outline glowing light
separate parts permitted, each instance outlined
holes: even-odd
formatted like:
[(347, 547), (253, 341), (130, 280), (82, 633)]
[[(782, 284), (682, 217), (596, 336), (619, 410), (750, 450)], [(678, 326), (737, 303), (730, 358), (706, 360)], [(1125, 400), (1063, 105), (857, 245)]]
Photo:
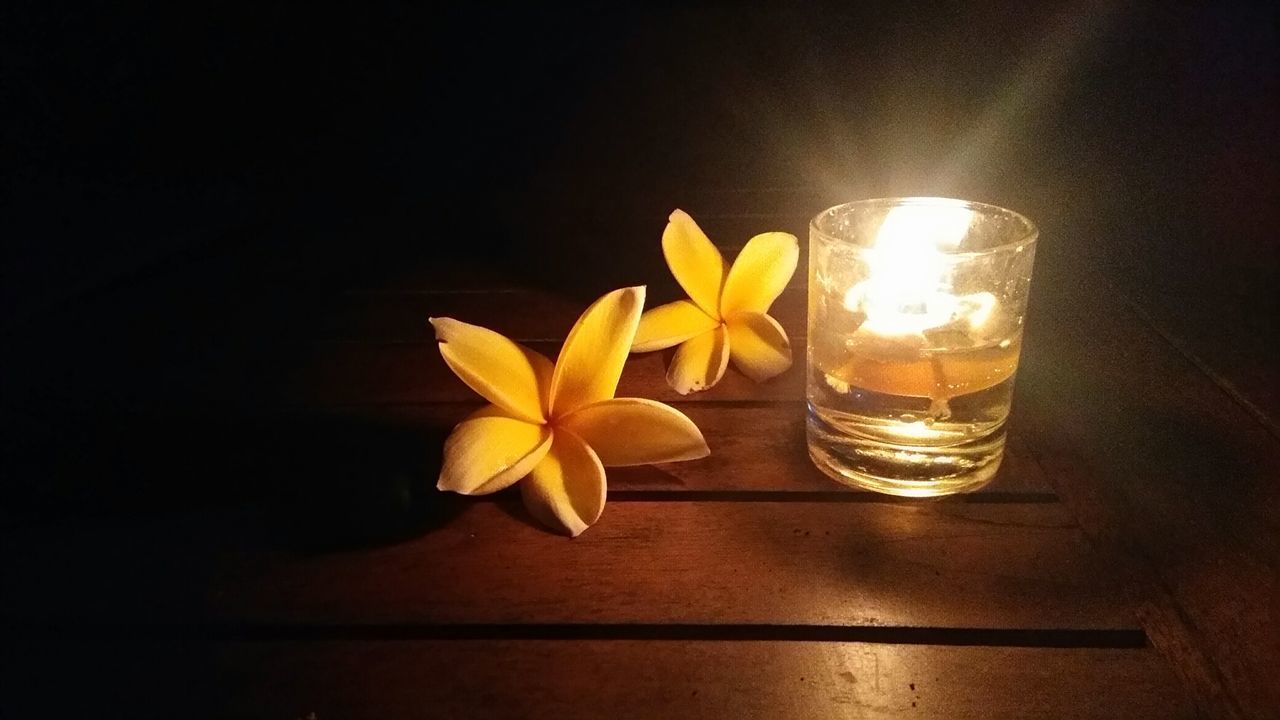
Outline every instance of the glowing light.
[(964, 319), (972, 330), (982, 327), (992, 315), (997, 300), (989, 293), (958, 296), (946, 292), (950, 268), (945, 251), (957, 249), (970, 228), (973, 212), (964, 206), (929, 206), (903, 205), (892, 208), (887, 214), (867, 255), (869, 267), (868, 278), (848, 290), (844, 298), (845, 308), (865, 314), (862, 330), (882, 336), (916, 335)]

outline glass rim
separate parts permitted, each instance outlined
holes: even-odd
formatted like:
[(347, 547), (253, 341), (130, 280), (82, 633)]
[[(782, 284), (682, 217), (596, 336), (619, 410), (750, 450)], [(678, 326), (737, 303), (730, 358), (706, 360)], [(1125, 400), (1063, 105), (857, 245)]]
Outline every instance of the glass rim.
[(989, 255), (1023, 248), (1033, 244), (1038, 240), (1039, 228), (1026, 216), (1013, 210), (988, 203), (951, 198), (930, 196), (903, 196), (862, 199), (831, 206), (816, 214), (809, 222), (810, 233), (830, 242), (846, 244), (867, 251), (869, 246), (859, 244), (847, 238), (838, 237), (820, 228), (819, 221), (825, 216), (841, 210), (878, 207), (889, 208), (906, 205), (921, 205), (962, 207), (985, 216), (1003, 216), (1022, 224), (1023, 230), (1016, 239), (980, 250), (964, 250), (948, 251), (944, 248), (937, 251), (945, 256), (961, 258)]

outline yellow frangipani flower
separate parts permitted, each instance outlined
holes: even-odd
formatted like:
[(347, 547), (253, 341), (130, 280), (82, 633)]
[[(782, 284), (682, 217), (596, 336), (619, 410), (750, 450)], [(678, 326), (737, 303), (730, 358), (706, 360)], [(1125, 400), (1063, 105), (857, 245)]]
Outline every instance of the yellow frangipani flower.
[(444, 361), (462, 381), (491, 403), (457, 425), (446, 441), (438, 489), (477, 496), (497, 492), (525, 478), (520, 488), (527, 508), (538, 521), (576, 536), (600, 518), (606, 499), (605, 466), (623, 466), (696, 459), (710, 454), (701, 432), (687, 416), (664, 404), (646, 399), (613, 397), (642, 312), (645, 287), (624, 288), (604, 295), (587, 309), (572, 328), (554, 365), (546, 357), (490, 330), (448, 318), (431, 318)]
[(760, 383), (785, 371), (792, 363), (791, 347), (785, 331), (767, 312), (795, 272), (799, 253), (797, 237), (787, 233), (773, 232), (753, 236), (730, 268), (720, 253), (689, 215), (678, 209), (671, 214), (662, 239), (664, 255), (671, 272), (691, 298), (656, 307), (643, 314), (631, 351), (648, 352), (680, 345), (667, 372), (667, 381), (680, 395), (713, 387), (722, 377), (730, 357), (742, 373)]

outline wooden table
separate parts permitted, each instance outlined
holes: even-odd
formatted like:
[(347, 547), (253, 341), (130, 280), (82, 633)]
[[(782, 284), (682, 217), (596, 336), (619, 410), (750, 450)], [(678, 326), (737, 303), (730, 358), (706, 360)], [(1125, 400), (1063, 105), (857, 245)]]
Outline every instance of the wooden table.
[[(60, 248), (180, 248), (0, 336), (0, 648), (0, 717), (439, 718), (1280, 718), (1280, 385), (1274, 360), (1275, 277), (1274, 44), (1271, 15), (1176, 3), (972, 3), (664, 4), (596, 13), (531, 5), (521, 12), (397, 6), (375, 18), (309, 12), (151, 13), (104, 24), (75, 15), (16, 26), (15, 99), (39, 109), (11, 144), (26, 160), (9, 183), (50, 199), (23, 233), (28, 246), (81, 233), (91, 238), (35, 253), (57, 269), (78, 263)], [(443, 365), (425, 319), (443, 315), (491, 327), (551, 355), (587, 303), (612, 288), (647, 283), (650, 306), (680, 297), (658, 249), (663, 222), (674, 205), (689, 211), (730, 256), (755, 232), (784, 229), (807, 241), (807, 218), (838, 201), (897, 194), (941, 194), (993, 202), (1024, 212), (1043, 227), (1005, 465), (981, 493), (936, 501), (905, 501), (846, 489), (821, 476), (805, 455), (803, 362), (762, 386), (731, 371), (713, 391), (685, 398), (667, 389), (662, 352), (632, 359), (618, 393), (671, 401), (702, 427), (713, 453), (704, 461), (609, 471), (609, 502), (599, 523), (573, 541), (537, 528), (511, 493), (471, 500), (433, 490), (443, 437), (478, 401)], [(804, 270), (774, 307), (798, 349), (804, 346)], [(66, 24), (93, 42), (78, 61), (51, 39)], [(24, 68), (48, 66), (49, 86), (22, 82)]]
[[(221, 420), (183, 420), (221, 439), (204, 473), (179, 431), (146, 417), (130, 419), (183, 460), (183, 483), (283, 482), (265, 501), (12, 526), (5, 548), (6, 683), (42, 707), (133, 709), (139, 715), (289, 718), (608, 717), (1261, 718), (1276, 710), (1275, 525), (1280, 452), (1276, 438), (1150, 327), (1112, 288), (1049, 252), (1038, 267), (1005, 464), (996, 480), (977, 493), (934, 501), (907, 501), (844, 488), (819, 473), (805, 456), (803, 360), (774, 381), (756, 386), (733, 370), (710, 392), (680, 398), (664, 382), (663, 352), (632, 358), (618, 393), (671, 401), (702, 427), (713, 453), (703, 461), (609, 471), (609, 503), (600, 522), (575, 540), (538, 528), (510, 492), (472, 500), (432, 490), (441, 439), (478, 401), (444, 366), (424, 319), (445, 314), (496, 329), (552, 355), (588, 298), (631, 278), (648, 277), (652, 304), (679, 297), (660, 259), (656, 219), (652, 241), (623, 253), (638, 260), (567, 291), (512, 280), (478, 264), (415, 266), (375, 287), (355, 285), (331, 302), (305, 351), (260, 387), (262, 407)], [(780, 228), (803, 234), (802, 219), (708, 212), (704, 225), (716, 239)], [(775, 306), (774, 314), (803, 348), (805, 292), (803, 269)], [(1220, 494), (1194, 495), (1186, 488), (1236, 467)]]

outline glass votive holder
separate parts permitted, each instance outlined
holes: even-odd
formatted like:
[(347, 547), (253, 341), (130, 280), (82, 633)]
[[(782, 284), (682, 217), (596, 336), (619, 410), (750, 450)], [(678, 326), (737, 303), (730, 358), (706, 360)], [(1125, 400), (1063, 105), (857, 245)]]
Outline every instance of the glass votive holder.
[(988, 482), (999, 468), (1020, 350), (1038, 232), (1033, 223), (1019, 213), (986, 204), (941, 198), (894, 198), (857, 201), (830, 208), (813, 218), (810, 230), (807, 363), (808, 445), (811, 458), (822, 472), (843, 483), (893, 495), (927, 497), (974, 490)]

